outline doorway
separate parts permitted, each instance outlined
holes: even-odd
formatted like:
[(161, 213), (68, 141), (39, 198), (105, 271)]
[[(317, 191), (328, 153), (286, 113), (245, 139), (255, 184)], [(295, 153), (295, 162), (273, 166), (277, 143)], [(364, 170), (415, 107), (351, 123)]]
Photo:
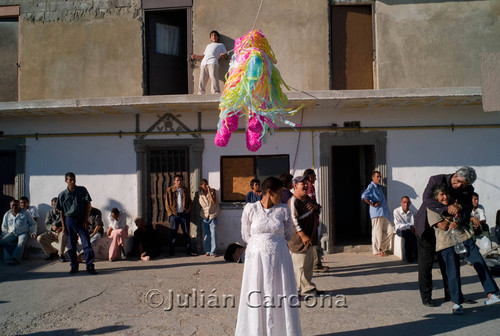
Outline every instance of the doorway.
[(16, 186), (16, 151), (0, 151), (0, 214), (3, 216), (10, 208), (10, 201), (13, 200), (17, 193)]
[(188, 56), (191, 52), (191, 30), (191, 20), (189, 9), (175, 9), (177, 10), (155, 11), (145, 12), (146, 22), (146, 81), (147, 85), (145, 95), (152, 95), (187, 94), (192, 92), (192, 73), (191, 68), (188, 64)]
[(367, 205), (366, 207), (360, 197), (370, 180), (371, 173), (375, 167), (375, 145), (349, 145), (347, 146), (332, 146), (332, 166), (333, 196), (332, 200), (333, 214), (333, 240), (335, 245), (359, 245), (370, 244), (371, 240), (371, 224)]

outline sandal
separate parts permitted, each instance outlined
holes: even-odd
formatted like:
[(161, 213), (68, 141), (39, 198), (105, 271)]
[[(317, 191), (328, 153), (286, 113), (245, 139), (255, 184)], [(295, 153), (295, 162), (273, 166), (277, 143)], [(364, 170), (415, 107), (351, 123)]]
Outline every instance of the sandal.
[(458, 304), (454, 304), (454, 306), (452, 308), (452, 314), (457, 315), (462, 315), (463, 313), (463, 308), (462, 306)]

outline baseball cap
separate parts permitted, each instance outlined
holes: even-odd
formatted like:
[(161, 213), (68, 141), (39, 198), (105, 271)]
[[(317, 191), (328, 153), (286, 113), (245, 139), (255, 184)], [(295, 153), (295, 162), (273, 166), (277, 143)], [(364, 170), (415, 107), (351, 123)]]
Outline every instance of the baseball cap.
[(298, 176), (294, 177), (292, 181), (294, 183), (292, 184), (297, 184), (306, 180), (307, 180), (307, 178), (302, 176)]

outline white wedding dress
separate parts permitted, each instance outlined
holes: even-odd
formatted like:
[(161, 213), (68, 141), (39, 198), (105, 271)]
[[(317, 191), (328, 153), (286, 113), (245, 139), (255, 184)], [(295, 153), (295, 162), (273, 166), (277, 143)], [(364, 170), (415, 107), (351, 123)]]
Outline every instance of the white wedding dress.
[(299, 305), (292, 261), (286, 241), (290, 240), (293, 230), (293, 225), (290, 212), (286, 204), (275, 205), (269, 209), (264, 209), (260, 201), (246, 204), (242, 217), (242, 238), (247, 243), (236, 330), (236, 335), (302, 335), (299, 312)]

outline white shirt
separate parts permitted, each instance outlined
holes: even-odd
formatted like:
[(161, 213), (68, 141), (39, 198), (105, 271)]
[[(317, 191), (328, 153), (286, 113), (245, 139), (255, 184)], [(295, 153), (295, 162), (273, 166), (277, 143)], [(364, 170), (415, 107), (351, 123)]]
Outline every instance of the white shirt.
[(225, 44), (212, 42), (213, 43), (211, 43), (207, 45), (204, 53), (204, 57), (201, 63), (201, 67), (202, 66), (209, 64), (218, 64), (218, 60), (220, 56), (221, 53), (226, 53), (227, 51), (224, 45)]
[(401, 206), (393, 210), (393, 212), (394, 222), (396, 230), (406, 230), (410, 229), (411, 226), (414, 226), (414, 217), (412, 211), (410, 210), (406, 213), (403, 211)]
[(480, 221), (486, 221), (485, 211), (483, 206), (479, 204), (476, 210), (472, 210), (471, 215), (471, 217), (475, 217), (476, 218)]
[(34, 219), (35, 218), (40, 218), (39, 213), (36, 207), (34, 206), (29, 206), (27, 210), (25, 211), (28, 211)]
[(181, 213), (185, 211), (183, 204), (183, 192), (182, 188), (178, 188), (177, 191), (177, 213)]
[(111, 214), (109, 214), (108, 218), (110, 222), (110, 227), (115, 230), (120, 229), (124, 229), (127, 227), (126, 220), (126, 215), (121, 210), (120, 213), (118, 217), (118, 220), (113, 219), (111, 216)]

